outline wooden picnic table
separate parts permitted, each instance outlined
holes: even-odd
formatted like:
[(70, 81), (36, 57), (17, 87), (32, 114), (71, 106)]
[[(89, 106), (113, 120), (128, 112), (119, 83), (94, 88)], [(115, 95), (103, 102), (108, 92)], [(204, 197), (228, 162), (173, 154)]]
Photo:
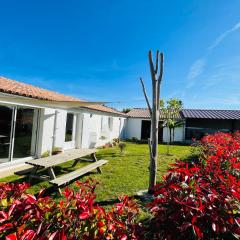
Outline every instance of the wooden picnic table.
[[(34, 166), (29, 176), (30, 180), (33, 178), (49, 181), (51, 183), (57, 186), (60, 193), (61, 193), (59, 186), (64, 184), (90, 171), (96, 168), (100, 174), (101, 172), (100, 167), (108, 162), (105, 160), (97, 160), (95, 153), (96, 153), (96, 149), (71, 149), (73, 150), (68, 150), (63, 153), (58, 154), (43, 158), (26, 161), (25, 163)], [(65, 162), (74, 160), (73, 167), (80, 161), (88, 161), (93, 163), (87, 166), (74, 171), (70, 173), (64, 175), (57, 178), (54, 171), (54, 167)], [(38, 171), (42, 169), (47, 169), (47, 175), (40, 175)], [(91, 159), (82, 158), (90, 155)]]

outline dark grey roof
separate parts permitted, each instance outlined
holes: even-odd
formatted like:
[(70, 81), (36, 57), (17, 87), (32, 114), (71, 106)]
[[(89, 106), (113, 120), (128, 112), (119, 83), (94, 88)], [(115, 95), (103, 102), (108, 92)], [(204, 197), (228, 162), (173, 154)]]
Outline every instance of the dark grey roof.
[(180, 114), (181, 114), (183, 118), (190, 118), (209, 119), (213, 119), (238, 120), (240, 119), (240, 110), (212, 110), (194, 109), (183, 109)]
[[(240, 110), (219, 110), (189, 109), (182, 109), (179, 114), (175, 115), (174, 118), (178, 119), (182, 118), (187, 119), (185, 118), (190, 118), (209, 119), (216, 119), (235, 120), (240, 120)], [(144, 108), (132, 108), (130, 112), (126, 113), (127, 117), (134, 118), (144, 118), (149, 119), (150, 115), (148, 109)], [(162, 119), (163, 115), (161, 111), (160, 112), (160, 119)]]

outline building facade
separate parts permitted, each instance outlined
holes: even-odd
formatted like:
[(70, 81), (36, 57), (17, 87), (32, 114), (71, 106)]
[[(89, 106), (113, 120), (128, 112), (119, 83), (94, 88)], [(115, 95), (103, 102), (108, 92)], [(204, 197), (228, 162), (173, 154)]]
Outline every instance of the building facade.
[[(217, 132), (234, 132), (240, 130), (240, 110), (211, 110), (189, 109), (184, 109), (179, 112), (179, 116), (174, 117), (176, 121), (182, 121), (182, 125), (174, 130), (174, 140), (172, 136), (172, 142), (179, 142), (188, 143), (192, 142), (193, 138), (198, 140), (202, 138), (205, 134), (211, 134)], [(126, 138), (130, 139), (135, 138), (142, 140), (146, 140), (150, 135), (150, 115), (148, 109), (140, 108), (136, 108), (128, 112), (127, 115)], [(162, 116), (160, 111), (159, 139), (159, 142), (165, 142), (169, 141), (169, 132), (167, 128), (162, 126)]]
[[(73, 98), (18, 82), (4, 78), (0, 78), (0, 170), (6, 168), (15, 167), (29, 159), (41, 157), (44, 153), (51, 153), (54, 148), (59, 148), (66, 150), (77, 148), (93, 148), (101, 146), (115, 138), (124, 138), (124, 132), (126, 124), (126, 117), (124, 114), (106, 106), (96, 104), (92, 105), (84, 104), (84, 102)], [(76, 107), (78, 103), (85, 106)]]
[[(151, 126), (150, 115), (148, 109), (142, 108), (135, 108), (128, 112), (127, 115), (127, 123), (125, 136), (128, 140), (129, 139), (135, 138), (139, 140), (146, 140), (151, 137), (150, 136), (150, 130)], [(175, 117), (177, 121), (182, 121), (182, 126), (174, 129), (174, 134), (172, 134), (172, 141), (175, 142), (183, 142), (185, 139), (185, 123), (182, 118), (180, 114), (177, 114)], [(160, 143), (163, 142), (163, 143), (169, 141), (169, 133), (170, 135), (168, 128), (163, 126), (164, 122), (162, 114), (160, 112), (159, 130), (159, 134), (158, 138)]]

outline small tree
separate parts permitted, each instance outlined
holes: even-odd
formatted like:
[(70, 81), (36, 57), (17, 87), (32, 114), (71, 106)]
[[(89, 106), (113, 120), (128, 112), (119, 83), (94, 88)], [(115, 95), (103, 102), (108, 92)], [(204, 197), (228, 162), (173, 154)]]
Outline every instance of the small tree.
[(125, 108), (121, 111), (124, 113), (127, 113), (131, 111), (131, 109), (129, 108)]
[(150, 171), (148, 193), (153, 193), (153, 189), (156, 184), (157, 165), (158, 155), (158, 133), (160, 101), (160, 85), (162, 80), (163, 74), (163, 53), (160, 53), (157, 49), (156, 57), (156, 61), (154, 65), (153, 60), (152, 53), (150, 50), (148, 55), (151, 75), (152, 81), (152, 106), (151, 108), (149, 100), (148, 98), (143, 80), (140, 78), (141, 83), (146, 102), (150, 113), (151, 119), (151, 139), (148, 139), (149, 150), (150, 154), (150, 163), (149, 169)]
[(163, 127), (166, 127), (168, 131), (168, 135), (167, 150), (167, 154), (169, 154), (169, 145), (174, 141), (175, 137), (175, 129), (182, 126), (183, 125), (183, 121), (181, 120), (179, 120), (179, 113), (183, 106), (183, 105), (182, 101), (176, 98), (171, 98), (166, 102), (166, 106), (164, 100), (160, 100), (160, 107), (162, 112), (163, 120), (164, 120)]

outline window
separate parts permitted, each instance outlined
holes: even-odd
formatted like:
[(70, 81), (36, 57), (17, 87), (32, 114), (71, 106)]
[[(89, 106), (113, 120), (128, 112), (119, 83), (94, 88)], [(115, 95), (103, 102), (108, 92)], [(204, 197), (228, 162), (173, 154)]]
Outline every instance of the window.
[(114, 130), (113, 129), (113, 117), (109, 117), (108, 120), (108, 126), (110, 131)]
[(70, 113), (67, 113), (66, 125), (65, 138), (65, 142), (69, 142), (73, 140), (73, 126), (74, 118), (74, 114)]

